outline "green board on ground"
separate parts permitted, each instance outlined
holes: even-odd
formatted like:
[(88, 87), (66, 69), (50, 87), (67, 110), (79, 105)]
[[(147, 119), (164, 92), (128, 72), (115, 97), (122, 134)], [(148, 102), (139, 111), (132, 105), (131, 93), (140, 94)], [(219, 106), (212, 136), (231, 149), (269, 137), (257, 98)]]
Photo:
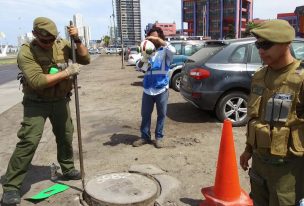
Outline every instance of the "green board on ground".
[(45, 199), (56, 194), (64, 191), (70, 188), (69, 187), (69, 186), (62, 184), (56, 184), (52, 186), (44, 190), (43, 190), (37, 194), (29, 198), (29, 200), (40, 200)]

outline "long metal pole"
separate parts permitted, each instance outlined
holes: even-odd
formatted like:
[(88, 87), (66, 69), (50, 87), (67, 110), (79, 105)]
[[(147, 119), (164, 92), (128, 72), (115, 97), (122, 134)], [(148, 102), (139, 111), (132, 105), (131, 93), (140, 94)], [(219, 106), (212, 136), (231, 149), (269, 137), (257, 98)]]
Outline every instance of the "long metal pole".
[(114, 5), (114, 1), (112, 0), (112, 4), (113, 14), (112, 13), (113, 18), (114, 32), (114, 39), (115, 37), (114, 41), (115, 49), (117, 45), (117, 35), (115, 27), (115, 18)]
[[(78, 88), (77, 75), (74, 75), (73, 79), (75, 98), (76, 115), (77, 125), (78, 142), (79, 152), (80, 168), (82, 184), (83, 189), (85, 188), (84, 177), (85, 176), (83, 159), (82, 140), (81, 131), (80, 116), (79, 101)], [(76, 63), (76, 55), (74, 38), (71, 36), (72, 57), (73, 64), (74, 63)], [(74, 25), (73, 24), (72, 20), (71, 22), (70, 20), (70, 26)]]
[[(124, 64), (124, 44), (123, 46), (124, 42), (123, 40), (122, 25), (122, 7), (121, 0), (120, 1), (120, 6), (119, 4), (120, 10), (120, 25), (121, 41), (121, 46), (122, 52), (121, 59), (122, 57), (121, 64), (121, 69), (125, 69)], [(126, 54), (127, 56), (127, 53)]]

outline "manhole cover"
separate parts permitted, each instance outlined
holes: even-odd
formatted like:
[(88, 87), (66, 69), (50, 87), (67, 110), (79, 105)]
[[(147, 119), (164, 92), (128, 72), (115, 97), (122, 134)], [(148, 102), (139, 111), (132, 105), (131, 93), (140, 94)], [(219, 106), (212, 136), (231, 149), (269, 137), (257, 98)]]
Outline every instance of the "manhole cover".
[(111, 173), (98, 176), (91, 180), (86, 183), (85, 190), (84, 200), (90, 205), (98, 205), (102, 206), (105, 205), (109, 206), (124, 205), (132, 205), (137, 206), (141, 205), (145, 206), (152, 205), (159, 194), (160, 187), (158, 182), (148, 176), (138, 173), (124, 173)]

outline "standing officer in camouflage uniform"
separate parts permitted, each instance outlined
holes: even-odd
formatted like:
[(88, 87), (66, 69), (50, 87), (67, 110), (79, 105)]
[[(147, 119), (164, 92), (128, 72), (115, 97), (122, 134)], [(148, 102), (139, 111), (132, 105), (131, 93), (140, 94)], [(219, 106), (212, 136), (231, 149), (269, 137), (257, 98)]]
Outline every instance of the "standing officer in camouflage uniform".
[[(80, 173), (74, 166), (72, 142), (74, 130), (69, 108), (70, 94), (72, 87), (72, 77), (80, 72), (78, 64), (67, 64), (72, 57), (71, 45), (68, 41), (58, 38), (58, 32), (55, 24), (52, 20), (43, 17), (39, 17), (34, 20), (33, 27), (33, 34), (36, 38), (29, 44), (23, 44), (17, 58), (18, 65), (23, 74), (22, 80), (24, 97), (22, 103), (24, 107), (24, 117), (17, 135), (20, 140), (17, 144), (14, 152), (9, 162), (3, 185), (3, 203), (8, 204), (16, 204), (20, 203), (20, 193), (19, 191), (42, 135), (46, 119), (49, 118), (53, 128), (53, 132), (56, 138), (57, 148), (57, 159), (61, 167), (64, 178), (68, 180), (76, 180), (81, 179)], [(76, 27), (72, 26), (68, 28), (69, 35), (74, 37), (76, 45), (76, 58), (78, 63), (83, 64), (90, 64), (90, 59), (87, 49), (81, 42), (78, 36), (78, 32)]]
[(254, 74), (252, 81), (251, 92), (248, 102), (248, 112), (249, 120), (247, 130), (247, 138), (245, 151), (240, 157), (240, 164), (243, 169), (247, 170), (249, 166), (248, 162), (252, 156), (252, 166), (249, 172), (251, 186), (251, 196), (256, 206), (274, 206), (297, 205), (300, 199), (304, 197), (303, 192), (303, 177), (304, 173), (303, 169), (304, 161), (303, 155), (304, 151), (304, 89), (303, 85), (304, 75), (304, 70), (299, 61), (294, 59), (290, 51), (290, 44), (295, 36), (295, 31), (286, 20), (270, 20), (262, 23), (250, 31), (258, 39), (255, 43), (261, 58), (266, 66), (262, 68)]

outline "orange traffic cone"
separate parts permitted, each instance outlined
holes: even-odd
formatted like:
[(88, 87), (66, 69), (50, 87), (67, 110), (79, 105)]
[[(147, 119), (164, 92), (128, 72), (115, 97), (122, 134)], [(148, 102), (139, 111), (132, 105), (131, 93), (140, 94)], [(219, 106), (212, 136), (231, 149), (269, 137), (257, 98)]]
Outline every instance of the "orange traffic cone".
[(232, 124), (230, 120), (225, 120), (223, 127), (217, 165), (217, 169), (215, 181), (215, 185), (212, 187), (202, 188), (202, 193), (206, 199), (200, 206), (251, 206), (253, 205), (252, 201), (248, 195), (240, 187), (236, 158), (234, 146), (232, 128)]

